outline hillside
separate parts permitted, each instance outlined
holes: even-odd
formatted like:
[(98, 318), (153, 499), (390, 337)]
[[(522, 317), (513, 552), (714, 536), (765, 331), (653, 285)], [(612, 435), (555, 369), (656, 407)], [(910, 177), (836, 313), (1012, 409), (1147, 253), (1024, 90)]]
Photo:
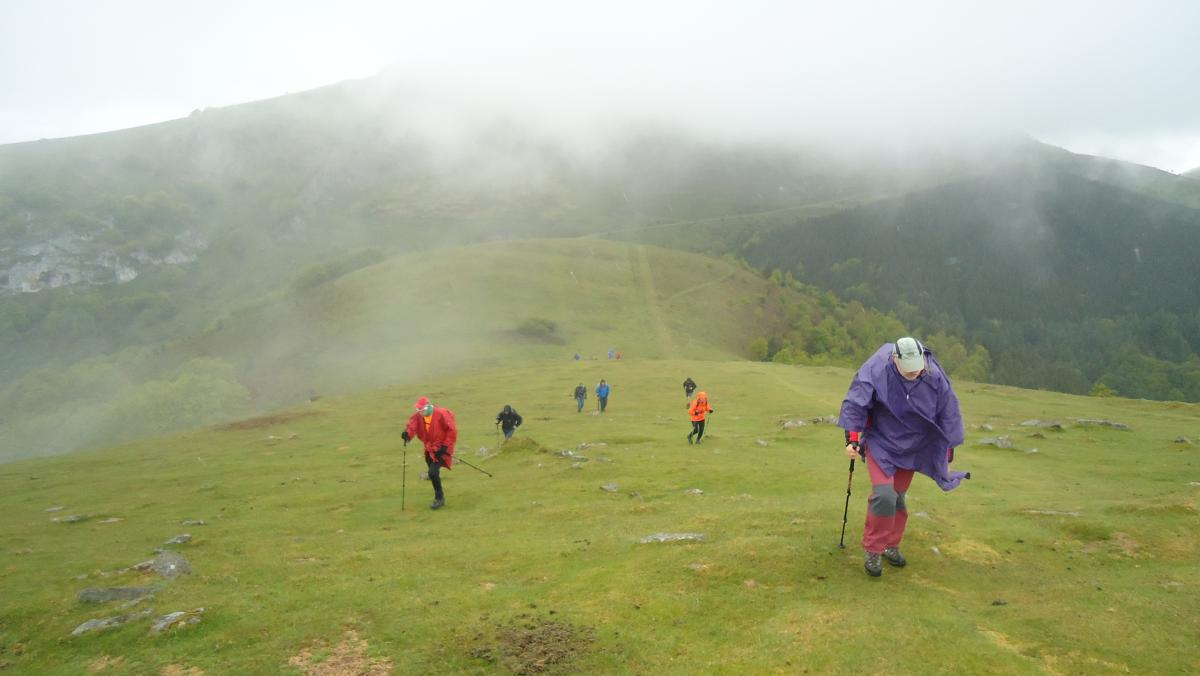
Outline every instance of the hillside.
[[(736, 359), (748, 354), (752, 341), (780, 332), (796, 316), (840, 326), (861, 324), (862, 310), (851, 313), (824, 298), (782, 287), (736, 265), (688, 253), (587, 238), (493, 242), (398, 256), (372, 264), (373, 256), (339, 267), (309, 269), (285, 291), (213, 321), (210, 329), (147, 349), (130, 348), (109, 356), (34, 371), (0, 387), (0, 456), (6, 459), (64, 451), (84, 445), (190, 428), (299, 402), (314, 397), (505, 364), (515, 366), (546, 360), (607, 359), (608, 349), (620, 350), (626, 358)], [(848, 358), (865, 356), (887, 336), (903, 331), (892, 322), (875, 321), (842, 342)]]
[[(0, 569), (0, 667), (19, 673), (181, 673), (305, 673), (319, 665), (386, 672), (521, 673), (730, 673), (952, 670), (956, 673), (1191, 673), (1200, 669), (1191, 637), (1197, 634), (1196, 445), (1176, 438), (1200, 439), (1196, 406), (1070, 396), (959, 382), (968, 438), (954, 464), (975, 477), (948, 495), (920, 477), (909, 493), (908, 567), (868, 580), (856, 545), (869, 484), (863, 471), (855, 472), (846, 550), (837, 549), (847, 474), (839, 430), (823, 423), (783, 430), (781, 422), (834, 414), (852, 373), (847, 369), (713, 361), (649, 360), (631, 354), (619, 362), (557, 360), (464, 373), (316, 403), (230, 426), (57, 458), (0, 464), (0, 534), (8, 559)], [(457, 410), (461, 457), (495, 475), (490, 478), (462, 464), (447, 474), (447, 509), (428, 511), (429, 486), (417, 478), (416, 451), (398, 443), (399, 422), (419, 393)], [(688, 446), (680, 382), (688, 374), (710, 393), (715, 411), (705, 446)], [(192, 541), (165, 547), (185, 557), (193, 572), (169, 579), (128, 569), (183, 532)], [(85, 588), (154, 586), (154, 597), (130, 608), (76, 600)], [(614, 384), (608, 414), (577, 414), (568, 394), (574, 382)], [(513, 443), (496, 453), (492, 417), (509, 402), (527, 419)], [(199, 609), (199, 623), (151, 635), (150, 623), (166, 613)], [(125, 626), (72, 636), (84, 621), (144, 611)], [(874, 639), (895, 631), (897, 607), (904, 607), (906, 650)], [(640, 539), (660, 533), (698, 533), (704, 540), (641, 544)], [(1128, 431), (1078, 422), (1080, 418), (1125, 422)], [(1021, 425), (1032, 418), (1063, 423), (1062, 431)], [(1013, 449), (981, 444), (995, 435), (1010, 438)]]
[(1200, 257), (1200, 211), (1046, 166), (1036, 173), (985, 175), (851, 209), (764, 228), (742, 229), (736, 249), (757, 268), (786, 270), (800, 280), (895, 315), (920, 334), (949, 331), (985, 347), (991, 355), (995, 381), (1083, 394), (1101, 382), (1128, 396), (1200, 401), (1200, 272), (1193, 262)]

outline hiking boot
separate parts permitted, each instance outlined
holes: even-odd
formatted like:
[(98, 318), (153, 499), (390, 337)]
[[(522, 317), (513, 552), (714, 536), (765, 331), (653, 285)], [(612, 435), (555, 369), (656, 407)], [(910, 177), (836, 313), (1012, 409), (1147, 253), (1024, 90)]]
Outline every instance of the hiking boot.
[(431, 503), (430, 508), (431, 510), (435, 510), (439, 509), (445, 505), (445, 501), (441, 498), (437, 498)]
[(693, 437), (690, 433), (687, 438), (689, 445), (691, 445), (695, 442), (693, 442)]
[(883, 556), (892, 566), (899, 567), (904, 567), (906, 564), (906, 560), (900, 551), (898, 547), (889, 547), (884, 549)]
[(882, 572), (881, 554), (878, 553), (866, 552), (864, 565), (866, 573), (870, 576), (875, 577), (881, 576)]

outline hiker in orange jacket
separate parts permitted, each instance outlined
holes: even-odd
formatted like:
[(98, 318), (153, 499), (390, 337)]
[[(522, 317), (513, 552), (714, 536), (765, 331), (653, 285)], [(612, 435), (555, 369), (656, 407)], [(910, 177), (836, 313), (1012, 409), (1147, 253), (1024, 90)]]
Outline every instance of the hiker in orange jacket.
[(435, 492), (435, 498), (430, 508), (434, 510), (440, 509), (445, 504), (443, 488), (440, 478), (440, 467), (452, 468), (457, 431), (453, 412), (445, 408), (434, 407), (428, 398), (423, 396), (415, 404), (416, 411), (409, 419), (405, 430), (401, 435), (405, 445), (413, 438), (418, 438), (423, 442), (429, 477)]
[(693, 436), (696, 436), (694, 444), (701, 444), (705, 429), (706, 420), (707, 414), (715, 412), (710, 406), (708, 401), (706, 392), (701, 391), (691, 403), (688, 408), (689, 415), (692, 422), (692, 430), (688, 437), (689, 446), (693, 443)]

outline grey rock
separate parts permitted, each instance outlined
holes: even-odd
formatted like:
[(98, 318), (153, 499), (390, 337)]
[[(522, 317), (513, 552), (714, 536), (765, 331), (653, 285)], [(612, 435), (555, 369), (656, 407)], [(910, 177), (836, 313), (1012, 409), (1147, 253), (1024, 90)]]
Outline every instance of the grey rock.
[(477, 452), (477, 456), (485, 456), (491, 451), (485, 446), (481, 446)]
[(789, 429), (802, 427), (809, 424), (802, 420), (786, 420), (781, 423), (781, 427), (785, 429)]
[(77, 627), (72, 632), (72, 636), (78, 636), (90, 632), (120, 626), (125, 624), (148, 616), (153, 613), (153, 609), (145, 609), (145, 610), (118, 616), (88, 620)]
[(43, 511), (48, 512), (55, 512), (63, 510), (65, 508), (62, 506), (52, 506), (47, 508)]
[(809, 419), (812, 424), (836, 424), (838, 420), (838, 415), (830, 415), (828, 416), (820, 416)]
[(1029, 514), (1055, 516), (1066, 516), (1077, 517), (1081, 516), (1081, 512), (1071, 511), (1043, 510), (1041, 509), (1026, 509), (1022, 512)]
[(756, 439), (756, 444), (762, 447), (768, 447), (770, 443), (766, 440), (762, 439)]
[(183, 544), (191, 541), (193, 537), (189, 534), (180, 534), (164, 542), (164, 545), (172, 545)]
[(182, 556), (172, 551), (161, 551), (151, 560), (135, 565), (134, 569), (140, 571), (150, 570), (163, 577), (170, 578), (185, 574), (190, 574), (192, 571), (190, 563)]
[(685, 491), (685, 494), (693, 496), (699, 496), (704, 495), (704, 491), (700, 489), (696, 488), (692, 488)]
[(1193, 443), (1188, 437), (1184, 436), (1178, 436), (1173, 443), (1189, 445)]
[(676, 533), (662, 532), (643, 537), (638, 541), (643, 544), (650, 543), (654, 543), (684, 541), (704, 541), (706, 535), (699, 533)]
[(89, 587), (77, 593), (77, 600), (82, 603), (104, 603), (116, 600), (131, 600), (138, 599), (153, 595), (155, 590), (149, 587), (113, 587), (107, 588)]
[(614, 493), (619, 490), (618, 484), (613, 483), (609, 483), (600, 486), (601, 490)]
[(1013, 445), (1010, 439), (1006, 436), (1001, 436), (997, 437), (990, 437), (982, 439), (977, 443), (984, 445), (992, 445), (998, 448), (1005, 449), (1013, 448)]
[(1007, 601), (1003, 599), (996, 599), (992, 601), (991, 605), (996, 606), (1002, 606), (1007, 605)]
[(91, 518), (90, 515), (84, 514), (77, 514), (59, 518), (58, 517), (52, 518), (51, 521), (61, 523), (66, 523), (71, 524), (85, 521)]
[(578, 470), (583, 468), (585, 463), (581, 462), (576, 462), (571, 464), (571, 469), (575, 469)]
[(985, 423), (978, 426), (979, 431), (991, 432), (994, 430), (993, 426)]
[(1021, 423), (1021, 426), (1045, 428), (1063, 432), (1064, 428), (1061, 423), (1054, 421), (1044, 421), (1036, 419), (1030, 419), (1032, 420), (1027, 420)]
[(1076, 419), (1076, 424), (1083, 426), (1103, 426), (1125, 431), (1129, 431), (1131, 428), (1126, 424), (1105, 419)]
[(153, 623), (149, 632), (156, 634), (160, 633), (173, 629), (178, 629), (197, 624), (201, 621), (201, 617), (206, 610), (202, 607), (187, 611), (179, 611), (173, 612), (161, 617)]
[(180, 525), (189, 526), (203, 526), (207, 523), (203, 520), (184, 520), (180, 522)]

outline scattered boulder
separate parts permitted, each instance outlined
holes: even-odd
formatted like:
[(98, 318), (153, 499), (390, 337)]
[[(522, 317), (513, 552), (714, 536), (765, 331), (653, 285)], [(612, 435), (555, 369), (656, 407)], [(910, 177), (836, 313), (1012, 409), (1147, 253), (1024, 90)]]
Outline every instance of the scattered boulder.
[(829, 415), (827, 416), (821, 416), (815, 417), (810, 419), (811, 424), (836, 424), (838, 420), (838, 415)]
[(1076, 424), (1083, 426), (1099, 426), (1110, 427), (1118, 430), (1127, 431), (1131, 429), (1129, 425), (1123, 423), (1111, 421), (1106, 419), (1075, 419)]
[(1043, 510), (1038, 509), (1027, 509), (1022, 512), (1029, 514), (1055, 516), (1066, 516), (1077, 517), (1081, 516), (1081, 512), (1071, 511)]
[(984, 445), (992, 445), (998, 448), (1005, 449), (1013, 448), (1013, 445), (1010, 439), (1006, 436), (1001, 436), (997, 437), (990, 437), (982, 439), (977, 443)]
[(172, 551), (161, 551), (151, 560), (135, 565), (134, 569), (140, 571), (150, 570), (163, 577), (170, 578), (185, 574), (191, 574), (192, 570), (189, 562), (182, 556)]
[(653, 534), (642, 538), (638, 541), (643, 544), (650, 543), (673, 542), (678, 541), (705, 541), (705, 535), (700, 533), (670, 533), (664, 532)]
[(685, 494), (693, 496), (699, 496), (704, 495), (704, 491), (700, 489), (696, 488), (692, 488), (685, 491)]
[(1193, 443), (1188, 437), (1184, 436), (1178, 436), (1174, 441), (1174, 443), (1179, 444), (1191, 445)]
[(199, 623), (202, 615), (206, 610), (202, 607), (187, 611), (179, 611), (173, 612), (159, 618), (151, 627), (150, 632), (156, 634), (164, 632), (168, 630), (178, 629)]
[(609, 483), (600, 486), (601, 490), (612, 493), (618, 492), (619, 488), (618, 484), (613, 483)]
[(485, 446), (481, 446), (477, 452), (477, 456), (485, 456), (491, 451)]
[(203, 520), (184, 520), (180, 522), (180, 525), (187, 526), (203, 526), (207, 523)]
[(76, 514), (64, 517), (55, 517), (51, 519), (51, 522), (72, 524), (85, 521), (91, 518), (91, 516), (86, 514)]
[(769, 442), (767, 440), (763, 439), (756, 439), (756, 444), (762, 447), (767, 447), (769, 446)]
[(189, 534), (180, 534), (164, 542), (164, 545), (174, 545), (183, 544), (188, 542), (192, 540), (192, 536)]
[(978, 426), (978, 430), (986, 432), (993, 432), (993, 426), (989, 424), (985, 423)]
[(1007, 601), (1003, 599), (996, 599), (992, 601), (991, 605), (996, 606), (1002, 606), (1007, 605)]
[(780, 426), (784, 429), (789, 429), (802, 427), (807, 425), (808, 423), (803, 420), (783, 420)]
[(1064, 427), (1062, 424), (1056, 421), (1044, 421), (1036, 419), (1032, 419), (1021, 422), (1021, 426), (1031, 427), (1035, 427), (1051, 429), (1055, 431), (1063, 431)]
[(148, 616), (153, 613), (153, 609), (146, 609), (141, 611), (113, 617), (88, 620), (77, 627), (72, 632), (73, 637), (90, 632), (119, 626)]
[(572, 469), (578, 470), (583, 468), (584, 466), (583, 462), (576, 462), (572, 463), (571, 468)]
[(44, 512), (56, 512), (61, 511), (65, 508), (62, 506), (52, 506), (45, 509), (44, 508)]
[(150, 587), (113, 587), (107, 588), (89, 587), (77, 593), (77, 600), (82, 603), (93, 603), (98, 604), (118, 600), (134, 600), (152, 596), (156, 590)]

